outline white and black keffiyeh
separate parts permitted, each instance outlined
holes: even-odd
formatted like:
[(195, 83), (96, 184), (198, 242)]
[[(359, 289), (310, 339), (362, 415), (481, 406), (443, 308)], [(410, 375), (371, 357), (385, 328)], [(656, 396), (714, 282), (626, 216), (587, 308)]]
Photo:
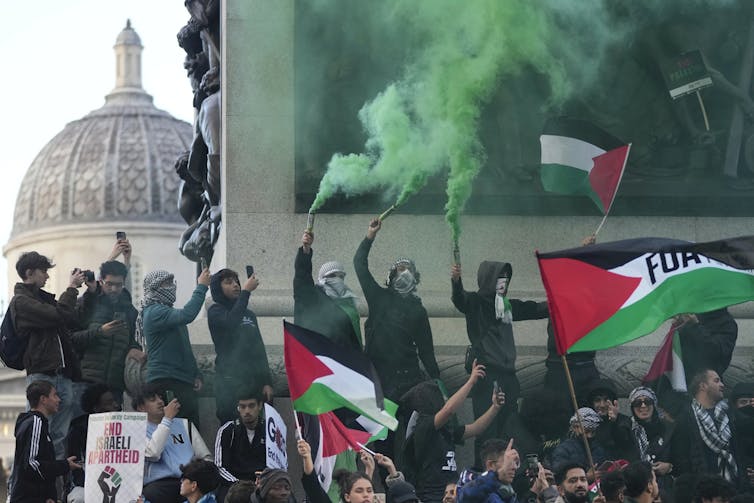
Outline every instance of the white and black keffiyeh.
[(729, 481), (734, 481), (737, 476), (737, 466), (730, 449), (731, 433), (729, 422), (727, 401), (721, 399), (711, 413), (704, 409), (695, 398), (692, 402), (692, 408), (701, 437), (708, 448), (718, 455), (718, 468), (722, 477)]
[(632, 415), (631, 419), (632, 427), (632, 432), (637, 442), (641, 460), (651, 462), (653, 461), (649, 451), (649, 440), (645, 429)]
[(174, 276), (173, 274), (163, 270), (157, 270), (147, 274), (144, 279), (144, 289), (143, 298), (141, 302), (141, 309), (136, 320), (135, 335), (136, 342), (141, 345), (144, 352), (147, 352), (147, 346), (143, 330), (143, 312), (146, 307), (153, 304), (160, 304), (172, 307), (176, 299), (176, 286), (174, 283), (168, 286), (160, 286), (167, 280), (173, 280)]
[[(632, 428), (632, 432), (637, 442), (639, 449), (641, 460), (651, 462), (654, 460), (649, 452), (649, 440), (645, 427), (637, 420), (634, 414), (631, 418)], [(632, 407), (635, 400), (642, 398), (651, 399), (653, 407), (656, 407), (657, 401), (657, 397), (653, 390), (647, 387), (641, 386), (631, 391), (628, 398)], [(656, 414), (656, 410), (652, 414)]]

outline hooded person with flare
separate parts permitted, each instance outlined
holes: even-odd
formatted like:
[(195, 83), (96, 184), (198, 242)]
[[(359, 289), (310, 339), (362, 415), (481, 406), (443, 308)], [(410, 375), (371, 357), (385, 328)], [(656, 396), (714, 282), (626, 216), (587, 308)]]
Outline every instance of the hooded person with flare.
[(312, 278), (313, 232), (306, 230), (302, 237), (302, 245), (299, 249), (295, 261), (295, 273), (293, 282), (294, 304), (294, 320), (295, 324), (321, 334), (336, 344), (358, 350), (362, 349), (360, 318), (355, 303), (356, 297), (345, 282), (346, 273), (342, 263), (335, 261), (330, 261), (321, 265), (316, 284)]
[(521, 391), (515, 368), (516, 354), (512, 321), (548, 318), (547, 302), (524, 301), (508, 298), (508, 291), (512, 273), (512, 266), (507, 262), (485, 261), (478, 266), (478, 292), (468, 292), (464, 290), (461, 275), (461, 265), (455, 264), (451, 268), (452, 300), (455, 307), (465, 315), (471, 355), (467, 359), (467, 372), (470, 361), (475, 358), (486, 367), (486, 377), (480, 381), (471, 393), (474, 416), (479, 417), (487, 408), (495, 383), (501, 386), (506, 396), (506, 404), (491, 427), (476, 439), (475, 449), (477, 457), (483, 442), (489, 438), (504, 438), (503, 430), (507, 416), (515, 407)]

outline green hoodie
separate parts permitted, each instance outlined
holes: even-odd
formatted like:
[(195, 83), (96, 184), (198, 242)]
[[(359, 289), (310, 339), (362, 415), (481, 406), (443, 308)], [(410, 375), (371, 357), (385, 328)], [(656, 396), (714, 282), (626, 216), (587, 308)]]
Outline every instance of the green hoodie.
[(193, 384), (195, 378), (199, 376), (199, 371), (192, 351), (187, 328), (187, 324), (192, 322), (198, 314), (204, 302), (208, 287), (198, 283), (191, 298), (181, 310), (161, 304), (152, 304), (143, 309), (143, 329), (148, 351), (147, 366), (147, 382), (163, 379), (174, 379)]

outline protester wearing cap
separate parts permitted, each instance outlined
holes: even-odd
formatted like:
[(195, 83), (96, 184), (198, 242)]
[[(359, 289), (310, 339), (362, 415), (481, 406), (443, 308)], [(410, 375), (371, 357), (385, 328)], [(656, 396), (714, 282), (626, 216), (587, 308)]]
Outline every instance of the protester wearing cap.
[(629, 459), (633, 450), (633, 438), (631, 432), (631, 418), (619, 412), (617, 394), (613, 382), (609, 379), (599, 379), (592, 384), (587, 395), (585, 405), (592, 408), (600, 415), (601, 421), (595, 433), (594, 437), (605, 449), (610, 459)]
[(397, 481), (391, 485), (388, 489), (386, 501), (388, 503), (402, 503), (419, 502), (419, 500), (413, 485), (404, 481)]
[(632, 413), (630, 421), (634, 449), (631, 457), (631, 461), (645, 461), (650, 463), (655, 474), (660, 488), (667, 491), (672, 490), (673, 482), (671, 475), (673, 471), (670, 448), (675, 425), (662, 417), (657, 409), (658, 402), (655, 392), (649, 388), (641, 386), (631, 391), (628, 397)]
[(744, 492), (754, 492), (754, 382), (739, 382), (734, 387), (730, 399), (732, 406), (732, 434), (734, 449), (739, 475), (738, 490)]
[[(589, 459), (586, 452), (582, 435), (588, 439), (591, 452), (591, 457), (596, 467), (608, 459), (605, 448), (593, 437), (601, 421), (599, 414), (591, 408), (583, 407), (578, 410), (581, 422), (576, 413), (571, 417), (569, 422), (570, 428), (569, 433), (570, 437), (559, 444), (552, 453), (550, 465), (556, 472), (569, 463), (577, 463), (583, 466), (590, 467)], [(597, 474), (589, 473), (590, 478)]]
[(299, 249), (295, 261), (295, 273), (293, 282), (294, 304), (294, 322), (298, 325), (321, 334), (338, 345), (359, 350), (363, 349), (359, 316), (355, 303), (355, 296), (345, 282), (346, 271), (341, 263), (336, 261), (325, 262), (318, 271), (316, 284), (312, 276), (313, 241), (315, 236), (307, 230), (302, 237), (302, 245)]

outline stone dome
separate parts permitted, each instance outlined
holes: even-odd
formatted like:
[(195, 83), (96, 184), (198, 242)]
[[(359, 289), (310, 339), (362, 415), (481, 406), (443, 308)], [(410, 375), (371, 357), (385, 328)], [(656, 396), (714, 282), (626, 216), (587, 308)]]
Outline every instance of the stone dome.
[(116, 40), (116, 46), (121, 44), (128, 45), (132, 45), (141, 46), (141, 42), (140, 38), (133, 28), (131, 26), (130, 18), (126, 23), (126, 27), (121, 31)]
[(104, 106), (75, 121), (69, 123), (39, 153), (29, 168), (22, 182), (16, 202), (12, 237), (33, 230), (72, 224), (106, 221), (182, 222), (176, 206), (180, 181), (174, 169), (175, 160), (190, 147), (193, 136), (192, 126), (155, 107), (150, 96), (141, 88), (141, 41), (129, 22), (118, 36), (115, 47), (116, 59), (116, 86), (107, 97)]

